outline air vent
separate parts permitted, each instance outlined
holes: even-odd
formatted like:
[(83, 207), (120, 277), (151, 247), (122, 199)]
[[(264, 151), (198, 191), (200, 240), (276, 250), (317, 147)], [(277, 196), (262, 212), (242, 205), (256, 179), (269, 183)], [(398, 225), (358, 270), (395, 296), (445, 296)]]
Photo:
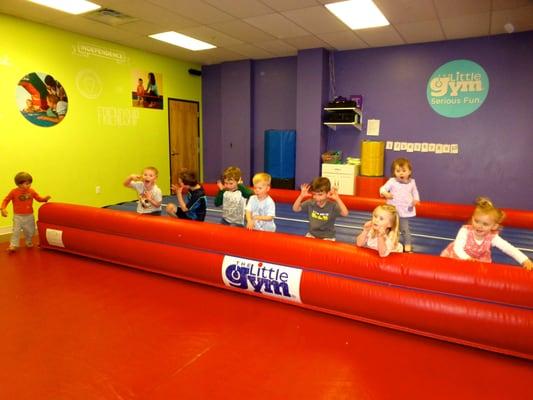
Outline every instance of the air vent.
[(132, 22), (138, 21), (138, 18), (135, 18), (114, 10), (106, 8), (102, 8), (91, 13), (85, 14), (84, 17), (110, 26), (117, 26)]

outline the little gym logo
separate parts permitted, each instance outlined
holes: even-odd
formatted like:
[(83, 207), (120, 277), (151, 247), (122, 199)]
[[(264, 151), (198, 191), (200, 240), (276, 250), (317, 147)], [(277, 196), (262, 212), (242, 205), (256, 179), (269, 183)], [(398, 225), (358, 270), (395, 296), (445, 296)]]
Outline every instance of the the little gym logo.
[(487, 96), (489, 88), (489, 81), (486, 71), (478, 64), (468, 60), (453, 60), (441, 66), (433, 73), (428, 82), (427, 87), (427, 98), (430, 105), (434, 111), (443, 116), (450, 118), (459, 118), (470, 114), (477, 110), (483, 103)]

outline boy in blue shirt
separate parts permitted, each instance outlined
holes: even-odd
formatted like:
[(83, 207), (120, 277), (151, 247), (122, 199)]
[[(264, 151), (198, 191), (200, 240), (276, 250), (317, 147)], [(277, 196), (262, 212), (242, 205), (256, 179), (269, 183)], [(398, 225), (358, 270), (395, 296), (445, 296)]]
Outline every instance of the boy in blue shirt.
[[(204, 221), (206, 214), (206, 197), (203, 187), (198, 183), (195, 172), (184, 168), (179, 174), (178, 183), (171, 185), (172, 189), (176, 194), (178, 206), (172, 203), (169, 203), (166, 208), (167, 213), (172, 216), (181, 219), (185, 219), (199, 221)], [(183, 194), (183, 190), (189, 190), (184, 196)]]

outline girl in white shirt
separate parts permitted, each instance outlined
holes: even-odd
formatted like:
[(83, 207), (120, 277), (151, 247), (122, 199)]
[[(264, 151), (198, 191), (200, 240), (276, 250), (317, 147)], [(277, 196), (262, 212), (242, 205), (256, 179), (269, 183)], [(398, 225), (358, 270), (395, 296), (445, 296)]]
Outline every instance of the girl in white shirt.
[(500, 224), (506, 216), (503, 211), (494, 207), (490, 199), (483, 197), (479, 197), (476, 201), (476, 207), (471, 218), (470, 224), (462, 226), (459, 231), (454, 242), (450, 243), (447, 248), (441, 252), (441, 256), (457, 259), (487, 262), (492, 262), (491, 253), (491, 249), (493, 246), (498, 248), (506, 254), (513, 258), (527, 270), (533, 270), (533, 262), (521, 251), (499, 236)]
[(402, 252), (404, 247), (398, 242), (399, 234), (399, 217), (396, 209), (393, 205), (384, 204), (375, 208), (372, 215), (372, 220), (365, 223), (362, 232), (356, 237), (356, 245), (360, 247), (368, 247), (377, 250), (381, 257), (386, 257), (392, 252)]

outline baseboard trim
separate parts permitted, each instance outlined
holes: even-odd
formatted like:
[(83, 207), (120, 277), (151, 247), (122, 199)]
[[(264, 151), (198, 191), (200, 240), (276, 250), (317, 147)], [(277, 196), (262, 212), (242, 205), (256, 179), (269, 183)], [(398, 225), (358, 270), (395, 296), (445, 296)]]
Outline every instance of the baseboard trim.
[(12, 231), (12, 227), (11, 226), (8, 226), (4, 227), (0, 227), (0, 243), (8, 242), (10, 240)]

